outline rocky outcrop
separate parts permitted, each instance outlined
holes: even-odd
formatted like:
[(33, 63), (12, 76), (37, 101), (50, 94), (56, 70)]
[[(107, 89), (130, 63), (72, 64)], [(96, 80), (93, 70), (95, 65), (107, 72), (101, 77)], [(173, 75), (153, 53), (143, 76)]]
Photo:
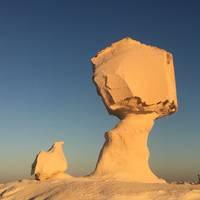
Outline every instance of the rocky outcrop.
[(162, 181), (152, 174), (148, 164), (149, 155), (147, 145), (148, 136), (153, 125), (155, 119), (171, 114), (177, 111), (178, 106), (177, 102), (175, 81), (173, 61), (172, 55), (167, 51), (154, 47), (142, 44), (130, 38), (125, 38), (113, 44), (99, 53), (91, 59), (94, 67), (93, 80), (97, 88), (98, 93), (102, 98), (105, 105), (109, 113), (116, 116), (121, 119), (118, 125), (113, 129), (105, 134), (106, 141), (101, 151), (93, 176), (101, 176), (124, 179), (129, 179), (141, 182), (158, 182)]
[(64, 172), (67, 170), (68, 165), (63, 152), (62, 145), (65, 143), (62, 141), (58, 141), (60, 142), (55, 142), (53, 145), (47, 152), (43, 151), (39, 152), (35, 159), (35, 160), (32, 165), (32, 169), (31, 174), (34, 175), (35, 175), (35, 179), (40, 180), (52, 179), (56, 179), (69, 178), (70, 176)]

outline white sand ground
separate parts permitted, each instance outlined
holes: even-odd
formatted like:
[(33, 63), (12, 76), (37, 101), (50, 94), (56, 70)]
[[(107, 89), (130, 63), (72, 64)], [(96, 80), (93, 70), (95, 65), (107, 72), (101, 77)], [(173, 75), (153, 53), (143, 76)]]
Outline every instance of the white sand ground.
[(83, 178), (74, 178), (66, 180), (56, 180), (46, 181), (26, 180), (18, 181), (2, 184), (0, 184), (0, 199), (3, 200), (167, 200), (200, 200), (200, 186), (196, 185), (192, 185), (160, 184), (147, 184), (128, 182), (123, 182), (115, 180), (106, 180), (90, 178), (85, 177)]

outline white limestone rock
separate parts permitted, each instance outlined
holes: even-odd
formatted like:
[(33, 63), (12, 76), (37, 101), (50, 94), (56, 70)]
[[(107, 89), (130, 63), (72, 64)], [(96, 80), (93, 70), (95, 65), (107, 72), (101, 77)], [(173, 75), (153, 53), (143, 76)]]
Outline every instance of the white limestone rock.
[(97, 88), (98, 93), (102, 98), (105, 105), (109, 113), (115, 115), (121, 119), (117, 126), (105, 134), (105, 143), (100, 153), (96, 168), (92, 175), (109, 178), (128, 179), (139, 182), (164, 182), (152, 173), (148, 163), (149, 155), (147, 144), (149, 134), (155, 119), (171, 114), (177, 111), (178, 106), (177, 102), (175, 81), (173, 61), (172, 55), (167, 51), (154, 47), (142, 44), (130, 38), (125, 38), (113, 44), (109, 47), (99, 52), (96, 56), (91, 59), (94, 67), (93, 80)]
[(93, 80), (97, 87), (98, 92), (102, 97), (106, 107), (110, 113), (119, 117), (122, 118), (129, 113), (142, 114), (156, 112), (159, 118), (177, 111), (177, 105), (176, 88), (175, 83), (174, 70), (172, 54), (162, 49), (142, 44), (139, 42), (130, 38), (125, 38), (113, 44), (109, 47), (101, 51), (94, 57), (91, 60), (93, 64), (94, 68)]
[(62, 145), (65, 143), (62, 141), (58, 141), (60, 142), (55, 142), (53, 145), (47, 152), (43, 151), (39, 152), (35, 159), (35, 160), (32, 165), (32, 170), (31, 174), (34, 175), (35, 175), (35, 179), (39, 180), (54, 179), (58, 179), (69, 178), (70, 176), (64, 172), (67, 170), (68, 165), (63, 152)]

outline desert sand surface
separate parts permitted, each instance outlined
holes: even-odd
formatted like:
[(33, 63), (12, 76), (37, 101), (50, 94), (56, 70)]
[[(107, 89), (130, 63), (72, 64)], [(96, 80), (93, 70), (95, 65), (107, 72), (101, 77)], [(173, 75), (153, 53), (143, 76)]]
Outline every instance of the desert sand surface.
[(131, 182), (124, 182), (116, 180), (109, 180), (86, 177), (82, 177), (78, 178), (74, 178), (63, 180), (49, 180), (45, 181), (29, 180), (24, 180), (6, 183), (0, 185), (0, 199), (3, 200), (167, 200), (200, 200), (200, 185), (195, 185), (185, 184), (179, 185), (175, 184), (157, 183), (150, 184)]

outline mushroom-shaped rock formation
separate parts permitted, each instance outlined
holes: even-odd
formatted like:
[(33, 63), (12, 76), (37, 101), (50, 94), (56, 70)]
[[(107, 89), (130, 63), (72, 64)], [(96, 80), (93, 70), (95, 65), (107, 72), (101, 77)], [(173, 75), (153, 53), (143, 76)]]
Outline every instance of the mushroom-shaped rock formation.
[(31, 175), (35, 175), (35, 179), (40, 180), (53, 179), (57, 179), (68, 178), (71, 176), (65, 173), (65, 170), (66, 172), (68, 166), (66, 161), (65, 156), (63, 152), (62, 145), (65, 143), (62, 141), (58, 141), (60, 142), (55, 142), (53, 145), (47, 152), (43, 151), (39, 152), (35, 159), (35, 160), (32, 165), (32, 168)]
[(150, 170), (148, 161), (149, 155), (147, 144), (148, 137), (155, 120), (159, 118), (176, 112), (178, 107), (177, 102), (174, 70), (172, 54), (162, 49), (142, 44), (139, 42), (130, 38), (125, 38), (113, 44), (109, 47), (101, 51), (94, 57), (91, 60), (94, 67), (93, 80), (97, 88), (98, 93), (102, 98), (105, 105), (109, 113), (116, 116), (121, 120), (115, 128), (105, 133), (105, 143), (100, 153), (96, 168), (92, 175), (123, 179), (130, 179), (134, 181), (145, 182), (160, 182), (164, 181), (155, 176)]

